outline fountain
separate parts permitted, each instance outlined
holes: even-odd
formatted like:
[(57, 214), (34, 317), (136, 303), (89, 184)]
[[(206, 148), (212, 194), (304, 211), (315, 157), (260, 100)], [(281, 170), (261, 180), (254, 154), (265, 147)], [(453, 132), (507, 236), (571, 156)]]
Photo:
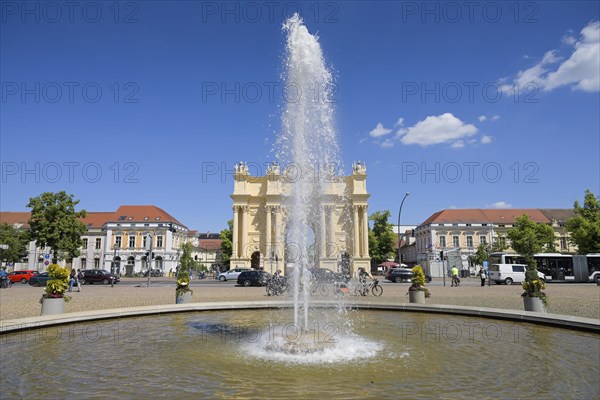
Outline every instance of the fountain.
[(269, 345), (270, 350), (297, 353), (308, 353), (323, 350), (333, 344), (317, 343), (308, 334), (310, 303), (308, 262), (308, 252), (311, 236), (306, 227), (314, 227), (317, 233), (320, 229), (321, 217), (325, 188), (321, 179), (315, 179), (315, 174), (307, 172), (327, 166), (340, 164), (331, 97), (332, 74), (326, 67), (321, 48), (316, 36), (310, 34), (299, 15), (295, 14), (284, 23), (283, 28), (287, 34), (284, 82), (288, 93), (294, 92), (293, 98), (289, 96), (282, 114), (281, 133), (276, 143), (276, 153), (279, 162), (284, 165), (292, 165), (296, 170), (298, 179), (291, 180), (291, 195), (287, 205), (289, 209), (288, 220), (289, 233), (286, 239), (298, 250), (294, 256), (294, 265), (292, 277), (294, 308), (293, 306), (294, 323), (299, 329), (299, 339), (293, 342), (285, 341), (277, 341)]
[[(166, 310), (172, 314), (123, 318), (123, 311), (115, 311), (112, 320), (60, 325), (2, 335), (0, 363), (2, 398), (136, 398), (153, 397), (188, 398), (262, 398), (302, 399), (311, 398), (436, 398), (443, 394), (446, 398), (597, 398), (600, 348), (598, 335), (543, 326), (453, 315), (352, 310), (340, 306), (327, 309), (311, 307), (307, 286), (309, 259), (307, 252), (311, 239), (306, 227), (319, 225), (323, 190), (312, 174), (302, 174), (308, 178), (294, 182), (289, 207), (294, 218), (289, 225), (289, 238), (299, 250), (294, 261), (293, 323), (287, 310), (266, 304), (264, 310), (243, 310), (244, 304), (222, 306), (229, 311), (209, 311), (211, 304)], [(327, 88), (331, 86), (331, 74), (325, 66), (319, 43), (296, 14), (283, 25), (287, 34), (286, 83), (296, 89), (294, 100), (287, 103), (282, 114), (282, 132), (277, 144), (278, 160), (304, 170), (339, 162), (332, 108)], [(145, 308), (138, 315), (150, 312)]]

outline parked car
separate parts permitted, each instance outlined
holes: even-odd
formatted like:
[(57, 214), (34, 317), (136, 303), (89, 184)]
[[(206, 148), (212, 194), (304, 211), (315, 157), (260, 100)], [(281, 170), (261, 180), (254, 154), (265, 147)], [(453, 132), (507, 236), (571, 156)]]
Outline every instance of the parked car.
[(350, 276), (346, 274), (336, 272), (326, 268), (314, 268), (308, 270), (312, 274), (313, 280), (319, 283), (346, 283), (350, 280)]
[(231, 269), (225, 272), (221, 272), (218, 276), (218, 280), (222, 282), (229, 280), (236, 280), (242, 272), (246, 271), (250, 271), (249, 269), (235, 268), (236, 269)]
[(81, 283), (88, 284), (101, 283), (106, 284), (110, 284), (112, 279), (117, 284), (120, 280), (119, 276), (111, 273), (106, 270), (94, 269), (88, 270), (81, 270), (83, 275), (83, 279)]
[[(497, 284), (504, 283), (508, 285), (515, 283), (520, 283), (525, 280), (525, 272), (527, 268), (527, 265), (521, 264), (491, 264), (489, 272), (490, 280), (495, 282)], [(544, 274), (536, 270), (539, 279), (545, 282), (545, 278)]]
[[(159, 269), (152, 269), (151, 272), (151, 277), (162, 277), (164, 272)], [(142, 272), (144, 277), (148, 277), (148, 270)]]
[[(413, 273), (411, 269), (407, 268), (395, 268), (390, 270), (385, 274), (385, 279), (393, 282), (400, 283), (404, 281), (409, 281), (413, 278)], [(425, 272), (425, 280), (428, 284), (431, 280), (431, 276)]]
[(25, 285), (29, 281), (31, 277), (37, 275), (39, 272), (35, 270), (20, 270), (18, 271), (13, 271), (9, 273), (8, 274), (8, 278), (12, 283), (20, 282)]
[(237, 284), (248, 287), (251, 286), (266, 286), (267, 283), (271, 275), (268, 272), (260, 270), (245, 270), (240, 273), (237, 279)]
[(29, 281), (29, 285), (31, 285), (35, 287), (46, 286), (49, 279), (50, 279), (49, 274), (48, 272), (45, 272), (38, 274), (31, 277)]

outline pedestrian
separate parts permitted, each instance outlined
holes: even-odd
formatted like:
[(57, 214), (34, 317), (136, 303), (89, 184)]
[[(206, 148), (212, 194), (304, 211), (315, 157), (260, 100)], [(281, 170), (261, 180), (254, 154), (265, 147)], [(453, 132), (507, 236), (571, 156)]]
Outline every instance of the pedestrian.
[(72, 268), (70, 273), (70, 277), (69, 282), (68, 292), (72, 292), (72, 289), (73, 287), (76, 283), (76, 270), (73, 268)]
[(78, 288), (78, 292), (81, 292), (81, 283), (84, 277), (83, 274), (80, 269), (77, 269), (76, 282)]
[(485, 286), (486, 277), (486, 273), (482, 266), (477, 274), (480, 276), (481, 281), (481, 285), (482, 287)]
[(173, 276), (173, 272), (172, 267), (169, 271), (169, 277), (171, 278)]
[(451, 270), (452, 278), (452, 282), (451, 287), (455, 286), (458, 287), (460, 282), (459, 277), (458, 278), (459, 271), (457, 267), (455, 266), (453, 266)]

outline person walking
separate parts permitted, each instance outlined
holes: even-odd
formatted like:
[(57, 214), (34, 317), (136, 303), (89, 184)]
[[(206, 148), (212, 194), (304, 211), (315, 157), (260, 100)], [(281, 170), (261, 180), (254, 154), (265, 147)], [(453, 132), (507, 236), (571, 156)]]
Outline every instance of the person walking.
[(480, 277), (481, 281), (481, 285), (482, 287), (485, 286), (486, 277), (486, 273), (483, 267), (481, 267), (478, 274)]
[(451, 287), (455, 286), (458, 287), (460, 283), (459, 276), (458, 278), (459, 271), (457, 267), (455, 266), (453, 266), (451, 270), (452, 278), (452, 280)]
[(76, 279), (76, 283), (78, 288), (78, 292), (81, 292), (81, 281), (82, 281), (84, 277), (83, 274), (80, 269), (77, 269)]
[(73, 287), (76, 283), (76, 271), (73, 267), (70, 272), (70, 276), (69, 283), (68, 292), (72, 292)]

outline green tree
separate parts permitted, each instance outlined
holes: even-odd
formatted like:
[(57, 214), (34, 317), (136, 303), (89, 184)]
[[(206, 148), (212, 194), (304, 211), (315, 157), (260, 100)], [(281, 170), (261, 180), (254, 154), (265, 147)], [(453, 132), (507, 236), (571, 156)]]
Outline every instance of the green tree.
[(474, 255), (470, 256), (471, 260), (474, 265), (483, 265), (483, 262), (489, 260), (489, 257), (492, 253), (504, 251), (506, 248), (505, 241), (499, 240), (495, 240), (493, 245), (486, 243), (480, 243)]
[(0, 223), (0, 244), (7, 246), (7, 249), (1, 248), (0, 251), (0, 261), (3, 261), (7, 263), (14, 263), (18, 262), (27, 256), (27, 247), (30, 240), (29, 237), (29, 231), (25, 229), (18, 229), (11, 225), (4, 223)]
[(511, 242), (511, 247), (526, 260), (527, 265), (533, 269), (536, 267), (535, 263), (534, 254), (538, 253), (554, 251), (554, 231), (551, 226), (545, 224), (537, 223), (530, 219), (528, 215), (524, 215), (516, 219), (515, 227), (509, 230), (507, 234)]
[(474, 265), (483, 265), (483, 262), (488, 260), (490, 252), (489, 253), (490, 247), (490, 246), (484, 243), (480, 243), (477, 249), (475, 254), (471, 256), (471, 260)]
[(369, 230), (369, 250), (373, 264), (377, 265), (388, 260), (389, 258), (393, 258), (395, 254), (394, 243), (396, 239), (396, 235), (393, 230), (393, 225), (388, 222), (390, 215), (389, 209), (384, 211), (378, 211), (372, 214), (369, 218), (369, 220), (373, 221), (373, 228)]
[(77, 257), (80, 253), (79, 249), (82, 245), (81, 237), (88, 229), (78, 218), (85, 218), (87, 214), (85, 210), (75, 211), (75, 207), (80, 201), (72, 199), (74, 196), (62, 191), (57, 193), (46, 192), (36, 197), (31, 198), (27, 206), (32, 209), (31, 216), (29, 222), (31, 239), (36, 240), (36, 245), (43, 248), (47, 246), (51, 248), (54, 264), (60, 259)]
[(524, 296), (540, 297), (547, 305), (547, 300), (546, 295), (542, 291), (544, 284), (540, 282), (536, 270), (536, 261), (533, 254), (550, 251), (554, 251), (554, 231), (551, 226), (532, 221), (527, 215), (516, 218), (515, 227), (508, 231), (508, 237), (511, 242), (511, 247), (524, 258), (527, 265), (525, 280), (522, 285), (525, 290)]
[(224, 229), (220, 232), (221, 246), (221, 259), (224, 266), (229, 267), (230, 265), (230, 260), (232, 256), (233, 246), (233, 220), (231, 219), (227, 221), (228, 228)]
[(600, 253), (600, 202), (599, 197), (595, 196), (590, 190), (586, 190), (585, 194), (583, 207), (582, 208), (577, 200), (574, 205), (575, 216), (566, 221), (565, 228), (570, 234), (569, 240), (578, 247), (579, 254)]

